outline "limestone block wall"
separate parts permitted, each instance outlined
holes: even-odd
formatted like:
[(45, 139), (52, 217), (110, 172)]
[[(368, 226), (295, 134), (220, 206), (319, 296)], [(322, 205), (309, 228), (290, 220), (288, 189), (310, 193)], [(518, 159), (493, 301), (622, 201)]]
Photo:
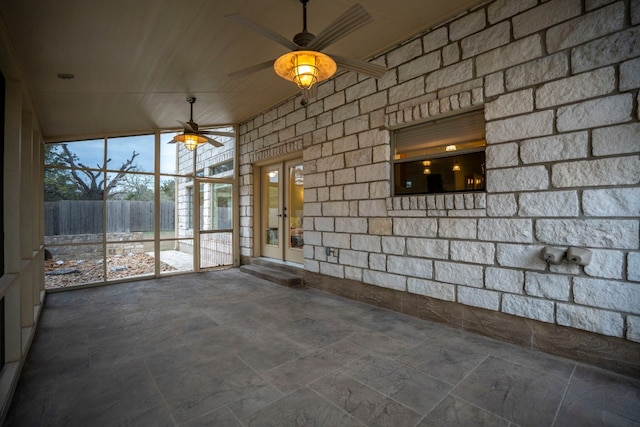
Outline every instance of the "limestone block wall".
[[(640, 263), (639, 240), (640, 196), (640, 95), (640, 1), (574, 0), (497, 0), (483, 4), (371, 60), (391, 68), (379, 81), (347, 71), (318, 86), (317, 97), (304, 107), (293, 98), (240, 125), (241, 252), (245, 257), (260, 255), (254, 240), (254, 182), (252, 163), (302, 149), (305, 175), (305, 270), (578, 329), (640, 342)], [(392, 160), (391, 134), (393, 129), (475, 108), (483, 108), (486, 121), (486, 192), (393, 197), (391, 184)], [(572, 245), (592, 250), (592, 261), (586, 268), (568, 262), (553, 266), (542, 261), (541, 250), (548, 245), (564, 249)], [(336, 248), (329, 256), (326, 247)]]

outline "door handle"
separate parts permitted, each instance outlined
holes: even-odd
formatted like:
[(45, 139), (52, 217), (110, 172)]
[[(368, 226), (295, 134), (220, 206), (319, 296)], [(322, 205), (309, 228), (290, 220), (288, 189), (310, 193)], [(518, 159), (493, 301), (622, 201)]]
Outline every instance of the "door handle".
[(278, 217), (282, 217), (285, 218), (288, 216), (285, 214), (279, 214)]

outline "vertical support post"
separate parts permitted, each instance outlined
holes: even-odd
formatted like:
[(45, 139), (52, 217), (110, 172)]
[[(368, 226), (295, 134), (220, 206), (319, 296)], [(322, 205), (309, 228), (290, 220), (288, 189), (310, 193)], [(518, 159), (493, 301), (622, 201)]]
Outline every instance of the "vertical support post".
[(35, 269), (33, 264), (32, 229), (34, 220), (33, 209), (33, 159), (32, 155), (33, 137), (33, 117), (30, 112), (22, 111), (21, 121), (22, 125), (20, 149), (19, 198), (20, 220), (19, 228), (20, 232), (20, 257), (24, 269), (21, 276), (21, 327), (31, 327), (34, 323), (34, 282), (36, 278)]

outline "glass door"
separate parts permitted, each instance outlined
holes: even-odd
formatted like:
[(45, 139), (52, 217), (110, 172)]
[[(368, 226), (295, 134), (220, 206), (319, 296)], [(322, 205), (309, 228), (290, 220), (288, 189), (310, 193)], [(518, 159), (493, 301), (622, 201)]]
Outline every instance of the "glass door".
[(303, 221), (304, 191), (303, 168), (302, 159), (262, 167), (262, 211), (261, 224), (262, 256), (299, 263), (304, 263), (303, 248), (304, 244)]
[(199, 268), (202, 269), (232, 265), (233, 261), (233, 186), (232, 182), (216, 180), (198, 179), (200, 188), (198, 242), (199, 240), (198, 253)]

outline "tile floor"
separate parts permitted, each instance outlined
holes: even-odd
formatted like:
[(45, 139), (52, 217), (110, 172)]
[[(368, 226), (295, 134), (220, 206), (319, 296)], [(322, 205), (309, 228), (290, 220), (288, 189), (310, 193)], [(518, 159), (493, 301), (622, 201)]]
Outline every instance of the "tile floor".
[(11, 426), (454, 426), (640, 426), (640, 380), (619, 375), (330, 295), (311, 289), (288, 289), (232, 269), (53, 294), (49, 295), (5, 425)]

